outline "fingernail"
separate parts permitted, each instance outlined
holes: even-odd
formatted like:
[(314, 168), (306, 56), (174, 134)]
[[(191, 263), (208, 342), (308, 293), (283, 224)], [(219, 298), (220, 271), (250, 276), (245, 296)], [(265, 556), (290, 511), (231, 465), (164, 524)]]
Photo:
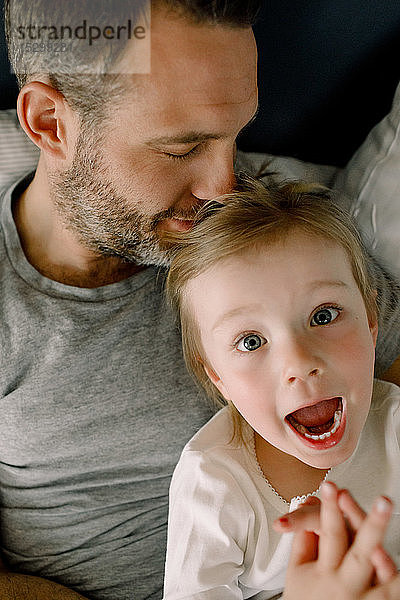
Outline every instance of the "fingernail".
[(326, 481), (321, 484), (321, 492), (324, 498), (327, 499), (331, 499), (335, 496), (336, 490), (335, 485), (330, 482)]
[(376, 511), (382, 514), (386, 514), (392, 511), (392, 505), (390, 501), (390, 500), (385, 497), (382, 496), (377, 499), (374, 504), (374, 507)]
[(289, 523), (289, 518), (287, 517), (283, 517), (279, 518), (279, 523), (282, 525), (287, 526)]

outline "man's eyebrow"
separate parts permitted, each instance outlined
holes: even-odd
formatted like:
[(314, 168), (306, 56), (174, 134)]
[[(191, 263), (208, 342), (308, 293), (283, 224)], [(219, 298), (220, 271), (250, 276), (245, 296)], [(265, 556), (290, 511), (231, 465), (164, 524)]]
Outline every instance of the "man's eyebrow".
[(150, 139), (146, 141), (146, 145), (152, 146), (163, 145), (185, 144), (198, 143), (211, 139), (219, 139), (223, 137), (222, 135), (216, 134), (197, 132), (193, 131), (183, 133), (171, 136), (162, 136)]
[[(211, 133), (195, 131), (188, 131), (169, 136), (169, 135), (152, 138), (146, 141), (146, 145), (151, 146), (156, 146), (160, 145), (163, 146), (185, 144), (201, 143), (210, 139), (214, 140), (223, 138), (226, 135), (222, 133)], [(241, 130), (238, 135), (244, 131), (256, 118), (259, 110), (257, 106), (256, 112), (250, 120)]]

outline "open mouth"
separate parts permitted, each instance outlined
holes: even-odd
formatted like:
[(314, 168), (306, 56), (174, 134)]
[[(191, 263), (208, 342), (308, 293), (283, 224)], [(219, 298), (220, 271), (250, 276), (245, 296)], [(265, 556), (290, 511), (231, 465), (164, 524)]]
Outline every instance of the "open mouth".
[(338, 443), (343, 435), (345, 427), (345, 420), (343, 404), (341, 397), (333, 397), (295, 411), (286, 416), (285, 419), (291, 428), (306, 444), (323, 449), (330, 447)]

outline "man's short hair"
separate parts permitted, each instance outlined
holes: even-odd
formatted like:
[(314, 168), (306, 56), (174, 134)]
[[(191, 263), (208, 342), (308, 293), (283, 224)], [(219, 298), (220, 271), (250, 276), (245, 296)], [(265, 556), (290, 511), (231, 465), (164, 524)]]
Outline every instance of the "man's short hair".
[[(120, 77), (110, 74), (112, 67), (123, 52), (128, 38), (127, 34), (128, 22), (130, 35), (142, 18), (148, 17), (149, 9), (161, 7), (167, 11), (191, 20), (195, 23), (211, 23), (235, 27), (249, 27), (253, 23), (263, 0), (69, 0), (63, 3), (52, 0), (5, 0), (5, 22), (9, 56), (20, 87), (40, 76), (47, 76), (49, 83), (64, 95), (72, 107), (86, 120), (96, 112), (101, 113), (101, 107), (111, 99), (116, 100), (124, 90)], [(65, 40), (71, 41), (71, 36), (75, 36), (73, 50), (68, 52), (63, 50)], [(140, 33), (145, 34), (142, 26)]]

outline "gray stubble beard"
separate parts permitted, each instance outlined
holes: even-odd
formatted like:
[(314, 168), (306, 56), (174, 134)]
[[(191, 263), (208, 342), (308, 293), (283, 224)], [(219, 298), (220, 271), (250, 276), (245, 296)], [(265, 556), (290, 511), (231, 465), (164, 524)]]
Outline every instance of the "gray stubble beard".
[(157, 233), (156, 227), (159, 222), (173, 215), (173, 209), (168, 209), (151, 216), (144, 215), (127, 203), (126, 199), (117, 193), (111, 181), (107, 180), (107, 173), (100, 163), (96, 147), (101, 145), (101, 140), (88, 135), (90, 141), (86, 141), (86, 135), (81, 131), (77, 144), (76, 152), (70, 169), (61, 173), (51, 173), (49, 177), (53, 202), (56, 210), (63, 224), (83, 246), (98, 255), (120, 258), (123, 262), (164, 267), (168, 267), (169, 263), (168, 253)]

